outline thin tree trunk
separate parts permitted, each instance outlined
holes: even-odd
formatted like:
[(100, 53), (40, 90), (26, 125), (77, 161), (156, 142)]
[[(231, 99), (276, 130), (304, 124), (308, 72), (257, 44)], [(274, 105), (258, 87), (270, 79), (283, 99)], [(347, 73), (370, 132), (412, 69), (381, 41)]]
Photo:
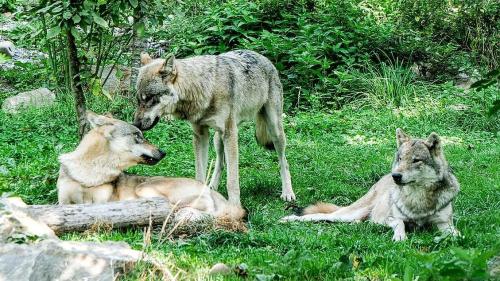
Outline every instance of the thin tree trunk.
[(82, 85), (80, 69), (80, 62), (78, 56), (76, 43), (75, 38), (71, 32), (72, 27), (69, 20), (66, 27), (67, 47), (68, 57), (69, 61), (68, 63), (71, 80), (71, 85), (75, 100), (75, 106), (77, 115), (77, 119), (79, 128), (78, 132), (81, 139), (88, 129), (86, 115), (86, 105), (84, 93)]

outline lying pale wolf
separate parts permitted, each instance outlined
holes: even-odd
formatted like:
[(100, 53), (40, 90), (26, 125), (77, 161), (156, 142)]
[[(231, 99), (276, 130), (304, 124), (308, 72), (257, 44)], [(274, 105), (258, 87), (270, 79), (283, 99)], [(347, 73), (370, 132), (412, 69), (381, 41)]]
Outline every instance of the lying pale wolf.
[(455, 235), (459, 233), (453, 225), (452, 214), (452, 202), (459, 191), (459, 183), (449, 168), (442, 151), (440, 138), (436, 133), (432, 133), (427, 140), (411, 139), (400, 129), (396, 129), (396, 135), (398, 147), (391, 174), (386, 175), (381, 179), (362, 197), (351, 205), (344, 207), (340, 207), (330, 204), (320, 203), (305, 208), (300, 216), (293, 215), (282, 218), (282, 221), (336, 221), (347, 222), (369, 220), (373, 222), (390, 226), (394, 231), (393, 240), (398, 241), (406, 239), (405, 223), (414, 223), (421, 225), (429, 223), (434, 224), (443, 232)]
[(134, 126), (122, 121), (108, 117), (88, 112), (87, 117), (92, 128), (84, 137), (75, 151), (61, 155), (59, 159), (61, 166), (57, 183), (59, 204), (99, 203), (153, 197), (164, 197), (173, 205), (177, 206), (176, 220), (183, 219), (193, 221), (209, 216), (225, 219), (240, 220), (246, 215), (244, 210), (231, 204), (220, 194), (198, 181), (186, 178), (149, 177), (132, 175), (122, 172), (126, 169), (141, 163), (153, 165), (163, 158), (165, 154), (146, 140), (139, 129)]
[(282, 122), (283, 104), (283, 91), (277, 70), (269, 60), (261, 55), (247, 50), (239, 50), (218, 55), (199, 56), (183, 59), (152, 59), (148, 54), (142, 54), (141, 59), (142, 66), (139, 72), (137, 86), (138, 107), (136, 111), (134, 124), (142, 130), (147, 130), (155, 126), (161, 116), (172, 116), (189, 121), (192, 125), (194, 135), (195, 167), (197, 180), (204, 182), (208, 162), (209, 128), (215, 129), (214, 143), (217, 156), (214, 171), (209, 184), (212, 189), (217, 189), (225, 159), (227, 171), (227, 185), (229, 201), (240, 206), (238, 134), (238, 125), (244, 121), (256, 120), (256, 139), (260, 145), (276, 149), (279, 159), (282, 188), (281, 198), (287, 201), (295, 200), (295, 196), (292, 187), (289, 168), (285, 155), (285, 135)]

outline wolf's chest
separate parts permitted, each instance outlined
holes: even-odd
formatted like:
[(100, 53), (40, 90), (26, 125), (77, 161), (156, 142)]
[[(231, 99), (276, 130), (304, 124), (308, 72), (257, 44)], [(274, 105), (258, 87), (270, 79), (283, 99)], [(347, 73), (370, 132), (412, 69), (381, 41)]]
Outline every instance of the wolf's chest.
[(427, 218), (433, 215), (437, 212), (439, 200), (435, 195), (433, 191), (419, 189), (409, 191), (404, 190), (396, 193), (392, 196), (391, 200), (393, 204), (397, 210), (405, 219), (410, 220), (418, 224), (423, 224)]

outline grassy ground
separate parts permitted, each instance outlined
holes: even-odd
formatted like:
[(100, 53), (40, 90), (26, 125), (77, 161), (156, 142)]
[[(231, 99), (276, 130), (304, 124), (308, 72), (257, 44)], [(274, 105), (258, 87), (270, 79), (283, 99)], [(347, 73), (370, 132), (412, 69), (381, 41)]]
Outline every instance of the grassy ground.
[[(174, 273), (179, 272), (184, 279), (207, 279), (207, 271), (214, 263), (221, 262), (234, 266), (244, 264), (251, 279), (266, 280), (326, 280), (363, 277), (371, 279), (412, 280), (418, 276), (419, 280), (464, 279), (485, 279), (486, 261), (499, 252), (500, 223), (500, 146), (497, 121), (462, 110), (453, 105), (463, 100), (443, 98), (416, 100), (408, 106), (400, 109), (351, 107), (338, 111), (318, 113), (302, 113), (285, 117), (288, 146), (287, 154), (291, 169), (293, 185), (300, 206), (319, 200), (347, 205), (366, 192), (375, 181), (390, 170), (395, 144), (394, 130), (399, 126), (414, 136), (425, 137), (434, 130), (445, 139), (445, 153), (463, 188), (455, 203), (455, 222), (464, 237), (456, 239), (436, 239), (438, 233), (433, 229), (410, 234), (407, 241), (393, 244), (391, 229), (367, 223), (357, 224), (302, 223), (278, 224), (278, 219), (290, 212), (285, 210), (286, 204), (279, 199), (280, 183), (276, 154), (260, 149), (253, 138), (253, 124), (243, 124), (240, 133), (240, 173), (243, 205), (250, 209), (249, 233), (237, 233), (214, 231), (189, 238), (173, 239), (160, 243), (153, 231), (152, 244), (145, 249), (167, 263)], [(0, 192), (5, 191), (21, 196), (27, 203), (37, 204), (56, 203), (55, 184), (58, 170), (57, 155), (71, 150), (78, 144), (71, 100), (60, 99), (55, 107), (43, 110), (33, 110), (14, 116), (0, 113)], [(193, 177), (194, 169), (190, 127), (182, 121), (162, 122), (145, 135), (167, 152), (167, 157), (155, 167), (134, 167), (133, 172), (148, 175), (181, 176)], [(143, 229), (130, 229), (66, 235), (64, 239), (126, 241), (134, 248), (143, 249)], [(132, 102), (120, 99), (111, 103), (93, 96), (89, 107), (98, 112), (110, 111), (120, 118), (131, 120), (133, 109)], [(149, 274), (145, 271), (138, 270), (129, 279), (139, 279)]]

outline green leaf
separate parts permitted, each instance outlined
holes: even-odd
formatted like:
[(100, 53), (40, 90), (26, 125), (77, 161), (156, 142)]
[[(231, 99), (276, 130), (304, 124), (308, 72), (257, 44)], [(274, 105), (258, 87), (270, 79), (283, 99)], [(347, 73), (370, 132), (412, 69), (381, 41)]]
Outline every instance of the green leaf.
[(103, 89), (102, 90), (102, 94), (108, 98), (108, 99), (112, 101), (113, 99), (113, 98), (107, 90)]
[(56, 27), (50, 28), (47, 32), (47, 39), (50, 39), (56, 37), (61, 31), (61, 27), (57, 26)]
[(93, 14), (93, 19), (95, 23), (104, 28), (108, 28), (109, 27), (107, 22), (101, 17), (96, 14)]
[(71, 18), (72, 15), (70, 11), (65, 11), (63, 14), (63, 18), (67, 20)]
[(3, 63), (8, 61), (12, 59), (8, 56), (2, 53), (0, 53), (0, 63)]
[(80, 23), (81, 19), (81, 17), (77, 14), (73, 16), (72, 19), (75, 24), (76, 24)]
[(134, 26), (135, 29), (137, 34), (139, 37), (143, 37), (145, 33), (145, 26), (144, 22), (141, 21), (141, 22), (136, 23)]
[(78, 41), (80, 38), (80, 34), (76, 28), (74, 27), (72, 27), (71, 29), (71, 33)]
[(138, 4), (138, 1), (136, 0), (129, 0), (130, 3), (133, 8), (137, 8)]
[(63, 9), (63, 7), (62, 6), (58, 6), (54, 8), (51, 12), (54, 14), (56, 14), (62, 11)]

